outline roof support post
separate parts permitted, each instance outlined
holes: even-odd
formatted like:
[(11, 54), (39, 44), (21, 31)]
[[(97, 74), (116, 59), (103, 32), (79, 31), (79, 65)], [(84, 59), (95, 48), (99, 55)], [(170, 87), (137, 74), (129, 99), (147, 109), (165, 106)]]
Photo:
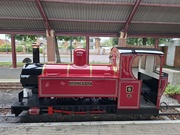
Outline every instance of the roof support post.
[[(55, 46), (56, 38), (55, 40), (54, 30), (51, 30), (49, 33), (47, 30), (46, 34), (47, 40), (47, 62), (50, 63), (55, 63)], [(50, 36), (49, 34), (50, 32)]]
[(155, 38), (155, 48), (158, 49), (159, 49), (159, 38)]
[(125, 47), (126, 46), (126, 42), (127, 34), (126, 34), (122, 32), (120, 32), (120, 37), (118, 39), (118, 46)]
[(86, 64), (89, 64), (89, 36), (86, 36)]
[(123, 30), (124, 34), (124, 38), (127, 32), (131, 22), (138, 8), (138, 7), (140, 4), (142, 0), (136, 0), (135, 4), (134, 5), (133, 9), (130, 14), (127, 20)]
[(12, 60), (13, 68), (17, 68), (16, 54), (15, 40), (15, 35), (12, 35), (11, 33), (11, 40), (12, 54)]
[(49, 33), (51, 29), (51, 27), (49, 23), (48, 19), (43, 8), (41, 3), (40, 0), (35, 0), (36, 5), (44, 21), (45, 25), (46, 28), (49, 35), (51, 34)]

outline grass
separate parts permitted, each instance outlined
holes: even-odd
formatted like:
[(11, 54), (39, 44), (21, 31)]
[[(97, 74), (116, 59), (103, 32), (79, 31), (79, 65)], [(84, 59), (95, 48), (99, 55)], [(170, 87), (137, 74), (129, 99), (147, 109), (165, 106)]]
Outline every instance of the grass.
[(167, 68), (172, 69), (176, 67), (172, 66), (164, 65), (163, 68)]
[[(0, 62), (0, 67), (12, 67), (12, 62)], [(20, 62), (17, 62), (17, 67), (21, 67), (25, 64), (24, 63)]]
[[(12, 62), (0, 62), (0, 67), (12, 67)], [(25, 64), (21, 62), (17, 62), (17, 67), (22, 67), (24, 64), (25, 66)], [(97, 62), (90, 62), (90, 64), (107, 64), (109, 63)], [(71, 62), (66, 62), (64, 63), (60, 63), (63, 64), (71, 64)]]

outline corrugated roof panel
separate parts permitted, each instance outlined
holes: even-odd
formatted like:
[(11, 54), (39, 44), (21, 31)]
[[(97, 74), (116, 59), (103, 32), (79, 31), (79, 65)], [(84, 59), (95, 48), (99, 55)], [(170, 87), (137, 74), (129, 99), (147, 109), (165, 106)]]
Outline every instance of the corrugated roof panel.
[(132, 6), (122, 6), (104, 5), (97, 5), (79, 4), (60, 3), (56, 3), (42, 2), (43, 7), (48, 18), (73, 19), (92, 20), (117, 20), (122, 21), (126, 20), (132, 9)]
[(83, 32), (87, 31), (85, 32), (118, 32), (118, 30), (122, 28), (125, 25), (121, 24), (117, 24), (101, 23), (87, 23), (71, 22), (62, 22), (52, 21), (54, 22), (50, 22), (50, 24), (54, 30), (55, 28), (58, 31), (75, 31), (79, 32), (79, 31)]
[(153, 4), (180, 4), (180, 0), (142, 0), (141, 4), (142, 3)]
[(115, 2), (128, 3), (133, 3), (137, 0), (79, 0), (79, 1), (92, 2)]
[(145, 24), (131, 24), (129, 28), (128, 33), (147, 33), (147, 34), (149, 33), (154, 34), (152, 33), (157, 34), (180, 34), (180, 25), (161, 25), (153, 24), (149, 25)]
[(27, 2), (23, 1), (25, 2), (19, 1), (1, 1), (0, 4), (0, 17), (25, 17), (40, 18), (41, 16), (36, 6), (35, 2)]
[[(132, 10), (134, 4), (136, 0), (76, 0), (83, 3), (72, 3), (56, 1), (53, 2), (49, 1), (50, 2), (41, 1), (43, 7), (48, 18), (59, 19), (69, 19), (71, 20), (66, 22), (54, 21), (50, 20), (50, 24), (53, 30), (58, 31), (64, 31), (71, 32), (69, 31), (86, 32), (93, 32), (95, 33), (100, 32), (104, 32), (108, 33), (112, 32), (116, 33), (124, 27), (124, 23), (99, 23), (98, 20), (111, 21), (126, 21)], [(173, 4), (175, 5), (180, 4), (180, 0), (142, 0), (141, 4), (142, 3), (148, 4), (146, 6), (139, 6), (137, 12), (134, 17), (132, 21), (140, 21), (135, 23), (131, 23), (127, 33), (135, 33), (139, 34), (143, 33), (156, 34), (175, 34), (180, 36), (180, 24), (174, 25), (171, 24), (167, 25), (159, 25), (150, 22), (172, 22), (176, 23), (180, 22), (180, 11), (178, 7), (168, 6), (168, 4)], [(19, 0), (21, 1), (6, 0), (0, 1), (0, 17), (3, 19), (0, 19), (0, 31), (3, 30), (13, 31), (14, 30), (22, 30), (26, 31), (31, 30), (46, 30), (43, 20), (26, 20), (26, 18), (42, 18), (42, 17), (37, 7), (35, 0), (33, 1)], [(112, 4), (108, 5), (107, 2), (131, 3), (128, 5), (124, 5), (118, 4), (114, 5)], [(89, 20), (92, 22), (75, 22), (78, 20)], [(149, 4), (158, 4), (153, 6), (147, 6)], [(106, 2), (106, 4), (100, 4), (100, 2)], [(95, 2), (92, 4), (88, 4), (88, 2)], [(162, 4), (166, 4), (166, 7), (163, 7)], [(144, 24), (143, 22), (149, 22), (148, 24)], [(94, 3), (99, 2), (98, 5)], [(11, 18), (8, 21), (8, 17)], [(73, 23), (73, 18), (75, 20)], [(142, 25), (140, 23), (142, 20)], [(25, 20), (21, 19), (24, 18)], [(95, 22), (92, 21), (95, 20)]]
[(42, 21), (38, 21), (22, 20), (0, 20), (0, 29), (6, 30), (7, 28), (7, 30), (11, 29), (14, 30), (12, 29), (25, 30), (45, 30), (44, 22)]
[(152, 21), (156, 22), (160, 21), (158, 22), (180, 22), (180, 8), (174, 7), (175, 8), (167, 7), (150, 7), (144, 6), (146, 7), (140, 6), (137, 11), (137, 12), (134, 17), (133, 20), (134, 21), (149, 21), (153, 22)]

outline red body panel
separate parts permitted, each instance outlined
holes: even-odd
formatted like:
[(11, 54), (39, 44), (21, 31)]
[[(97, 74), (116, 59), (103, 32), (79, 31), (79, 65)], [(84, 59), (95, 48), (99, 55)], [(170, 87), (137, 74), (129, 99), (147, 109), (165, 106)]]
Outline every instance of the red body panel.
[(105, 78), (103, 77), (117, 78), (118, 76), (118, 71), (117, 67), (109, 65), (91, 65), (77, 66), (73, 64), (69, 64), (63, 65), (64, 64), (51, 65), (47, 64), (49, 65), (45, 65), (43, 72), (43, 74), (48, 76), (59, 75), (59, 77), (81, 77), (79, 76), (88, 77), (100, 77)]
[(141, 85), (141, 81), (137, 80), (139, 81), (130, 81), (132, 82), (126, 81), (121, 81), (120, 84), (118, 96), (118, 109), (139, 109), (140, 105), (140, 97)]
[[(114, 79), (106, 78), (108, 79), (100, 78), (77, 78), (79, 77), (73, 78), (72, 77), (60, 78), (59, 76), (49, 77), (42, 75), (43, 76), (39, 76), (39, 96), (42, 97), (117, 97), (118, 84), (118, 79)], [(103, 90), (102, 88), (103, 85)]]
[(121, 79), (126, 80), (128, 79), (129, 80), (133, 79), (134, 77), (132, 73), (132, 66), (131, 65), (134, 57), (133, 56), (135, 55), (122, 55), (121, 58), (121, 67), (120, 72), (121, 70), (120, 76), (121, 74)]
[(79, 66), (72, 64), (68, 65), (45, 65), (44, 69), (43, 74), (38, 77), (39, 81), (38, 85), (39, 89), (39, 97), (117, 97), (118, 83), (118, 70), (115, 66), (107, 65), (89, 65)]
[(160, 86), (158, 87), (160, 87), (158, 92), (157, 103), (157, 109), (159, 109), (160, 104), (160, 100), (162, 95), (165, 90), (166, 87), (168, 83), (168, 78), (161, 78), (161, 82), (159, 84)]

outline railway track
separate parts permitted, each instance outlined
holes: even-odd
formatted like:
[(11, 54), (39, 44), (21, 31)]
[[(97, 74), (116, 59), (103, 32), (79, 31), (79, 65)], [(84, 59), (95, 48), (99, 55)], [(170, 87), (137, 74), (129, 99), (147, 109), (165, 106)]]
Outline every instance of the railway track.
[(21, 84), (19, 83), (21, 82), (0, 82), (0, 90), (16, 90), (23, 89)]
[(11, 108), (9, 107), (1, 107), (0, 110), (0, 117), (1, 123), (7, 123), (18, 122), (22, 123), (41, 122), (67, 122), (86, 121), (119, 121), (138, 120), (180, 120), (180, 112), (174, 108), (178, 106), (170, 106), (173, 108), (165, 109), (166, 110), (161, 109), (159, 116), (130, 116), (126, 117), (113, 114), (109, 114), (97, 115), (99, 114), (93, 115), (66, 115), (56, 114), (50, 115), (46, 114), (42, 115), (29, 115), (26, 111), (17, 117), (14, 116), (16, 115), (11, 114)]

